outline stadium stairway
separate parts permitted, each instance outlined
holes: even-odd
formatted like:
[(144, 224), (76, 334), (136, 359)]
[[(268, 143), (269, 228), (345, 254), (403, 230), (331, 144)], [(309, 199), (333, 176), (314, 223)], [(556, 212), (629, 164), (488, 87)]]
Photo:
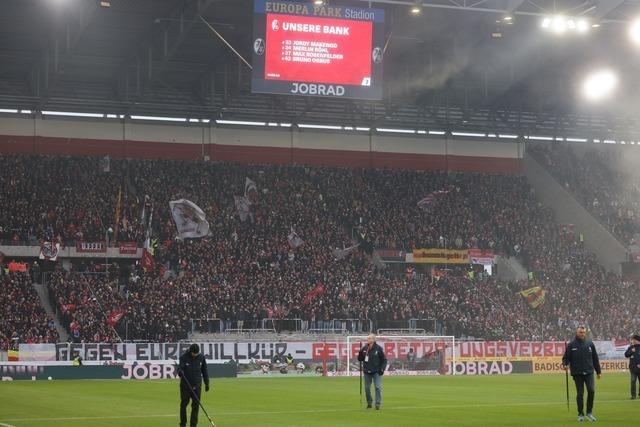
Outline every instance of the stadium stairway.
[(48, 290), (44, 285), (33, 283), (32, 285), (36, 291), (43, 307), (48, 316), (53, 319), (57, 331), (59, 335), (60, 342), (67, 342), (69, 337), (67, 330), (63, 327), (61, 322), (51, 305)]
[(573, 224), (575, 233), (582, 233), (584, 237), (584, 243), (589, 251), (593, 252), (599, 262), (605, 269), (621, 274), (621, 264), (627, 260), (627, 249), (604, 227), (558, 182), (531, 156), (524, 154), (524, 170), (528, 181), (534, 189), (539, 200), (554, 210), (557, 224)]

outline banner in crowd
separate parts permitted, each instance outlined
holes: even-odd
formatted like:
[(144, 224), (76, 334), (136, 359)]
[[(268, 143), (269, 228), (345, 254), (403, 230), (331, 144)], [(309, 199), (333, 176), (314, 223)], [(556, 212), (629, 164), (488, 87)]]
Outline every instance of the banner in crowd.
[(47, 242), (43, 242), (40, 248), (39, 259), (52, 261), (56, 261), (58, 257), (60, 248), (60, 243)]
[(318, 283), (315, 287), (306, 293), (303, 302), (304, 305), (308, 305), (316, 298), (322, 295), (325, 291), (324, 287), (322, 283)]
[(194, 203), (185, 199), (178, 199), (180, 200), (170, 201), (170, 210), (178, 231), (178, 236), (183, 239), (186, 238), (200, 238), (209, 234), (209, 224), (206, 219), (204, 211)]
[(412, 255), (412, 260), (407, 260), (407, 262), (437, 264), (470, 264), (469, 250), (444, 249), (438, 248), (433, 248), (431, 249), (414, 249)]
[(565, 343), (558, 341), (537, 342), (523, 341), (473, 341), (471, 342), (462, 342), (456, 343), (456, 360), (464, 361), (495, 360), (531, 360), (538, 358), (560, 357), (564, 354), (565, 348)]
[(119, 254), (122, 255), (135, 255), (137, 254), (138, 246), (137, 242), (121, 242), (119, 245)]
[(495, 255), (493, 250), (469, 249), (469, 257), (472, 264), (476, 264), (487, 265), (495, 263)]
[(107, 253), (107, 248), (105, 242), (76, 242), (76, 251), (79, 253)]
[(55, 349), (54, 344), (19, 344), (18, 351), (15, 352), (15, 360), (26, 361), (55, 361)]
[[(345, 341), (224, 341), (200, 343), (202, 353), (207, 359), (215, 362), (260, 360), (271, 359), (276, 355), (283, 356), (289, 353), (297, 360), (325, 360), (346, 359), (348, 352), (354, 359), (359, 349), (359, 342), (352, 342), (348, 348)], [(57, 344), (20, 344), (20, 360), (47, 360), (70, 361), (77, 352), (86, 361), (98, 361), (135, 360), (140, 361), (175, 360), (188, 349), (189, 343), (119, 343), (115, 344), (101, 343), (61, 343)], [(501, 361), (559, 360), (564, 353), (565, 343), (561, 341), (534, 342), (530, 341), (483, 341), (461, 342), (455, 341), (455, 362)], [(413, 349), (417, 358), (427, 356), (439, 351), (446, 351), (446, 357), (451, 360), (454, 355), (448, 340), (427, 340), (421, 339), (411, 340), (386, 338), (378, 340), (389, 359), (406, 359), (409, 349)], [(625, 341), (594, 341), (601, 361), (615, 361), (624, 360), (624, 353), (629, 343)]]
[(20, 263), (15, 261), (11, 261), (7, 266), (9, 272), (26, 272), (28, 271), (28, 267), (26, 263)]
[(535, 286), (524, 290), (519, 292), (520, 295), (526, 298), (527, 301), (530, 306), (535, 309), (541, 306), (545, 301), (546, 292), (539, 286)]

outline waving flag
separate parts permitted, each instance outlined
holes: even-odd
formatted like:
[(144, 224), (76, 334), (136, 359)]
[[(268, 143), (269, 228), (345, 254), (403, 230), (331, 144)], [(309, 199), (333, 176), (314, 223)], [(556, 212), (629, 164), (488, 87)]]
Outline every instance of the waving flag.
[(526, 298), (528, 303), (531, 307), (535, 309), (541, 306), (545, 301), (546, 292), (539, 286), (534, 286), (536, 287), (529, 288), (519, 292), (520, 295)]
[(295, 232), (293, 228), (291, 228), (291, 230), (289, 234), (288, 235), (288, 241), (290, 246), (294, 248), (298, 248), (300, 246), (304, 243), (303, 239)]
[(185, 199), (182, 199), (174, 201), (170, 201), (170, 210), (177, 227), (178, 235), (181, 239), (188, 238), (200, 238), (209, 234), (209, 224), (203, 211), (203, 210), (194, 203)]
[(250, 178), (246, 177), (245, 181), (245, 185), (244, 196), (248, 197), (250, 192), (256, 192), (257, 194), (257, 187), (256, 183), (252, 180)]
[(350, 254), (354, 252), (360, 245), (359, 243), (352, 246), (345, 248), (341, 249), (337, 248), (332, 251), (333, 256), (336, 260), (340, 260), (345, 258)]
[(39, 258), (40, 259), (51, 261), (56, 261), (58, 257), (60, 248), (60, 243), (46, 242), (41, 243)]
[(110, 326), (113, 327), (121, 320), (124, 315), (124, 311), (122, 310), (113, 310), (108, 317), (107, 321)]
[(250, 207), (251, 203), (246, 196), (234, 196), (234, 200), (236, 208), (237, 213), (239, 217), (242, 222), (246, 221), (250, 214)]
[(439, 190), (430, 193), (422, 199), (421, 200), (417, 202), (417, 206), (421, 208), (422, 209), (427, 209), (433, 205), (439, 195), (440, 196), (449, 193), (449, 190)]

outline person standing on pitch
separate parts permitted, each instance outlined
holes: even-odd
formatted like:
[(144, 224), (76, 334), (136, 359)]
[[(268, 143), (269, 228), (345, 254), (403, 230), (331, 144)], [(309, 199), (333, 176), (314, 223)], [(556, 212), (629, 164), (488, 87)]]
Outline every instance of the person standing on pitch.
[(367, 343), (360, 351), (358, 357), (358, 361), (363, 362), (363, 369), (365, 380), (365, 391), (367, 402), (367, 410), (372, 408), (371, 383), (373, 382), (375, 386), (375, 404), (376, 410), (380, 410), (382, 394), (381, 383), (381, 378), (386, 369), (387, 361), (382, 347), (377, 344), (375, 335), (371, 334), (367, 337)]
[(625, 352), (625, 357), (629, 358), (630, 381), (631, 399), (635, 400), (637, 396), (636, 387), (636, 383), (640, 375), (640, 335), (632, 335), (631, 344)]
[(179, 360), (180, 392), (180, 427), (186, 427), (187, 420), (186, 409), (191, 400), (191, 409), (190, 426), (197, 426), (198, 420), (199, 403), (201, 395), (201, 385), (204, 379), (205, 387), (205, 391), (209, 392), (209, 379), (207, 365), (204, 357), (200, 352), (200, 347), (196, 344), (192, 344), (187, 352), (182, 355)]
[(577, 328), (575, 339), (568, 344), (562, 359), (563, 370), (570, 368), (570, 372), (576, 386), (577, 396), (578, 422), (582, 422), (585, 418), (584, 409), (584, 389), (586, 384), (587, 392), (587, 406), (586, 419), (591, 422), (597, 419), (592, 415), (594, 402), (595, 392), (594, 370), (599, 380), (601, 377), (601, 368), (595, 346), (591, 340), (587, 339), (585, 327), (581, 326)]

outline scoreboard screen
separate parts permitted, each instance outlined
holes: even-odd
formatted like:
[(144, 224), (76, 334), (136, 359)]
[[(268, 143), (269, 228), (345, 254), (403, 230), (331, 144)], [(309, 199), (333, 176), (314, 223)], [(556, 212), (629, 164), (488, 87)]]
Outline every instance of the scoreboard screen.
[(369, 9), (335, 6), (317, 6), (310, 3), (298, 3), (270, 0), (254, 0), (254, 22), (252, 91), (262, 93), (338, 97), (377, 100), (382, 99), (382, 77), (384, 34), (384, 11), (379, 9)]

